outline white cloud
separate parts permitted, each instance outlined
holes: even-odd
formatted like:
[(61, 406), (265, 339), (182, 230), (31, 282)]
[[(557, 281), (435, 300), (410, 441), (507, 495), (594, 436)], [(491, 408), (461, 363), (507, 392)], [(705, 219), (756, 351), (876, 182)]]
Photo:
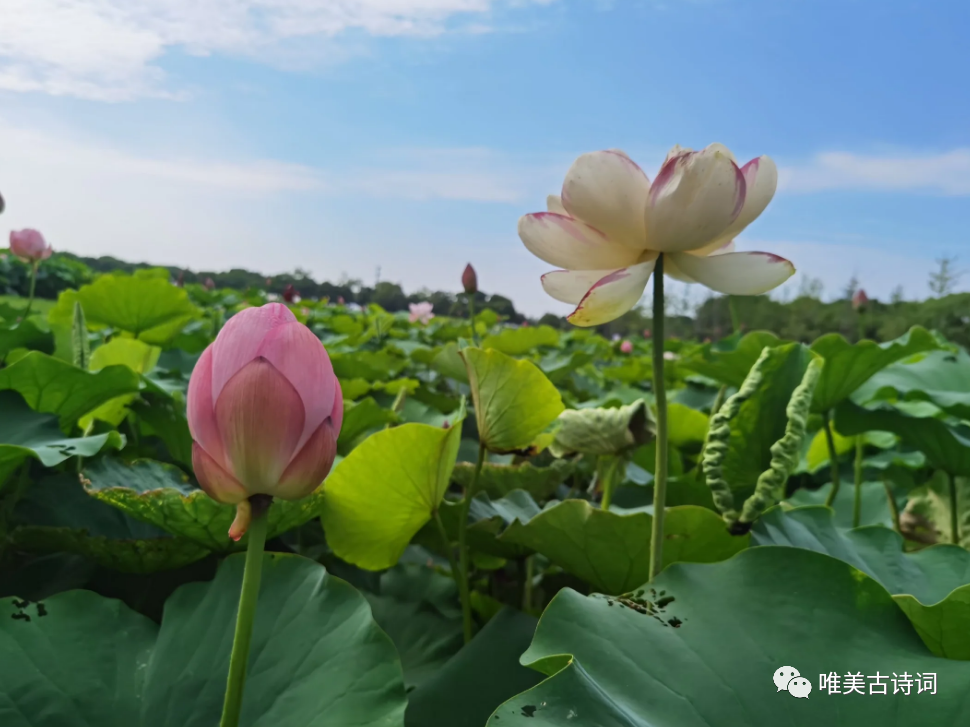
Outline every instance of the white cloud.
[[(434, 36), (456, 27), (474, 33), (483, 30), (482, 19), (506, 0), (3, 0), (0, 10), (0, 90), (34, 91), (114, 102), (141, 96), (172, 96), (180, 93), (166, 87), (163, 71), (154, 63), (174, 48), (194, 55), (223, 54), (284, 63), (307, 51), (318, 57), (329, 52), (341, 53), (329, 42), (347, 31), (359, 31), (372, 36)], [(555, 0), (527, 0), (534, 4), (546, 4)]]
[(943, 195), (962, 196), (970, 195), (970, 148), (958, 148), (938, 154), (882, 156), (865, 155), (842, 152), (827, 152), (819, 154), (807, 165), (785, 167), (780, 170), (779, 186), (782, 191), (793, 193), (809, 193), (830, 190), (921, 191)]

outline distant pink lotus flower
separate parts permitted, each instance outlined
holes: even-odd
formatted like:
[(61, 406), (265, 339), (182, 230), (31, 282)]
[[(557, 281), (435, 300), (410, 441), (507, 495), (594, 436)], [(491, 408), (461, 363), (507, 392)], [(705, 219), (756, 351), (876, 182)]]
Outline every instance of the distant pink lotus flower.
[(204, 282), (204, 287), (210, 291), (215, 289), (216, 285), (214, 281), (211, 277), (207, 277)]
[(633, 344), (628, 340), (624, 340), (620, 346), (620, 351), (625, 354), (629, 354), (633, 352)]
[(644, 329), (643, 333), (643, 337), (646, 339), (650, 339), (652, 334), (651, 330), (649, 329)]
[(237, 505), (237, 515), (228, 534), (236, 541), (245, 533), (251, 518), (250, 496), (263, 495), (293, 501), (309, 495), (322, 483), (332, 467), (343, 416), (343, 396), (326, 351), (320, 340), (283, 305), (275, 303), (246, 309), (233, 316), (201, 356), (190, 379), (187, 398), (187, 417), (193, 441), (193, 467), (200, 484), (208, 495), (219, 502)]
[(345, 305), (345, 300), (342, 296), (338, 296), (337, 303), (340, 305)]
[(864, 310), (869, 301), (868, 297), (864, 290), (860, 288), (852, 297), (852, 307), (858, 311)]
[(23, 260), (32, 263), (45, 260), (51, 256), (52, 248), (45, 240), (42, 234), (38, 230), (28, 228), (18, 231), (10, 231), (9, 246), (12, 253)]
[(292, 303), (298, 298), (298, 294), (295, 288), (292, 284), (287, 284), (283, 292), (283, 299), (288, 303)]
[(426, 301), (416, 303), (409, 304), (410, 315), (408, 320), (413, 323), (418, 321), (426, 325), (435, 316), (432, 312), (433, 308), (433, 304)]

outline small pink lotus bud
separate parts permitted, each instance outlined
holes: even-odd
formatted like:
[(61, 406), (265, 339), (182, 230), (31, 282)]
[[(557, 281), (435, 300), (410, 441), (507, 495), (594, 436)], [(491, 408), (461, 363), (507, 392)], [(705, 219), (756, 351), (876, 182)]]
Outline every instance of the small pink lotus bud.
[(32, 229), (25, 229), (18, 231), (10, 231), (9, 246), (12, 253), (23, 260), (29, 262), (38, 262), (49, 258), (52, 253), (52, 247), (47, 243), (39, 231)]
[(646, 339), (650, 339), (651, 337), (651, 330), (649, 329), (644, 329), (643, 333), (643, 337)]
[(345, 305), (345, 300), (342, 296), (338, 296), (338, 297), (337, 301), (339, 305)]
[(249, 498), (257, 494), (293, 501), (307, 496), (322, 483), (332, 466), (343, 415), (343, 396), (326, 351), (319, 339), (282, 304), (275, 303), (244, 309), (229, 319), (214, 341), (202, 354), (191, 376), (187, 397), (187, 418), (193, 440), (193, 467), (198, 481), (208, 495), (219, 502), (237, 505), (237, 516), (229, 535), (237, 540), (243, 536), (252, 513)]
[(214, 290), (216, 286), (215, 282), (211, 277), (207, 277), (204, 282), (204, 287), (208, 290)]
[(633, 352), (633, 344), (628, 340), (624, 340), (620, 346), (620, 351), (625, 354), (629, 354)]
[(426, 325), (435, 316), (432, 312), (433, 308), (433, 304), (426, 301), (417, 303), (413, 303), (409, 305), (410, 312), (409, 321), (413, 323), (418, 321)]
[(526, 328), (528, 328), (530, 325), (528, 321), (527, 320), (523, 321), (523, 322), (521, 327)]
[(860, 288), (852, 297), (852, 307), (857, 311), (864, 311), (869, 301), (868, 297), (864, 290)]
[(288, 303), (292, 303), (297, 296), (297, 292), (292, 284), (287, 284), (284, 290), (283, 295), (283, 299)]
[(478, 292), (478, 288), (477, 275), (475, 270), (469, 262), (466, 266), (461, 277), (461, 281), (466, 294), (473, 295)]

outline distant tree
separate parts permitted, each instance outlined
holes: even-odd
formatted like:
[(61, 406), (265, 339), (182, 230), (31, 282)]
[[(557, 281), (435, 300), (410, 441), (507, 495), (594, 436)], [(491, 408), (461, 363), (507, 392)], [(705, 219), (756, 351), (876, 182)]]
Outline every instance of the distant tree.
[(824, 282), (819, 278), (813, 278), (809, 276), (803, 276), (800, 281), (796, 298), (810, 298), (820, 300), (824, 289)]
[(856, 274), (853, 274), (845, 286), (843, 293), (843, 298), (847, 300), (851, 301), (859, 289), (860, 283)]
[(955, 269), (956, 256), (945, 256), (937, 259), (938, 269), (930, 274), (929, 284), (929, 288), (935, 297), (939, 298), (953, 293), (957, 283), (964, 273)]
[(904, 299), (904, 291), (903, 286), (900, 284), (893, 289), (890, 298), (891, 303), (896, 304), (902, 302)]

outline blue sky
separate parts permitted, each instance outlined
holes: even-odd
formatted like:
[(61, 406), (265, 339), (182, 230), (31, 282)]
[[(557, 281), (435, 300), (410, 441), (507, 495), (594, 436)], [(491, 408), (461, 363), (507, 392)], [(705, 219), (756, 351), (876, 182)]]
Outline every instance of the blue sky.
[[(483, 289), (507, 295), (529, 314), (569, 311), (543, 294), (538, 277), (549, 267), (526, 252), (515, 232), (519, 215), (541, 209), (578, 153), (622, 147), (652, 176), (669, 147), (726, 143), (742, 160), (769, 153), (782, 169), (777, 198), (738, 241), (740, 249), (764, 249), (790, 257), (800, 271), (779, 295), (792, 295), (805, 278), (823, 278), (827, 297), (836, 294), (854, 273), (870, 294), (885, 298), (899, 284), (909, 298), (922, 297), (936, 257), (957, 255), (959, 268), (970, 270), (970, 92), (969, 5), (961, 0), (926, 3), (866, 0), (613, 0), (139, 0), (5, 0), (0, 33), (0, 187), (8, 203), (4, 227), (37, 226), (59, 249), (199, 268), (246, 267), (272, 273), (305, 267), (319, 278), (383, 278), (405, 286), (457, 290), (464, 263), (475, 263)], [(690, 286), (695, 304), (707, 293)], [(958, 287), (970, 289), (970, 271)]]

